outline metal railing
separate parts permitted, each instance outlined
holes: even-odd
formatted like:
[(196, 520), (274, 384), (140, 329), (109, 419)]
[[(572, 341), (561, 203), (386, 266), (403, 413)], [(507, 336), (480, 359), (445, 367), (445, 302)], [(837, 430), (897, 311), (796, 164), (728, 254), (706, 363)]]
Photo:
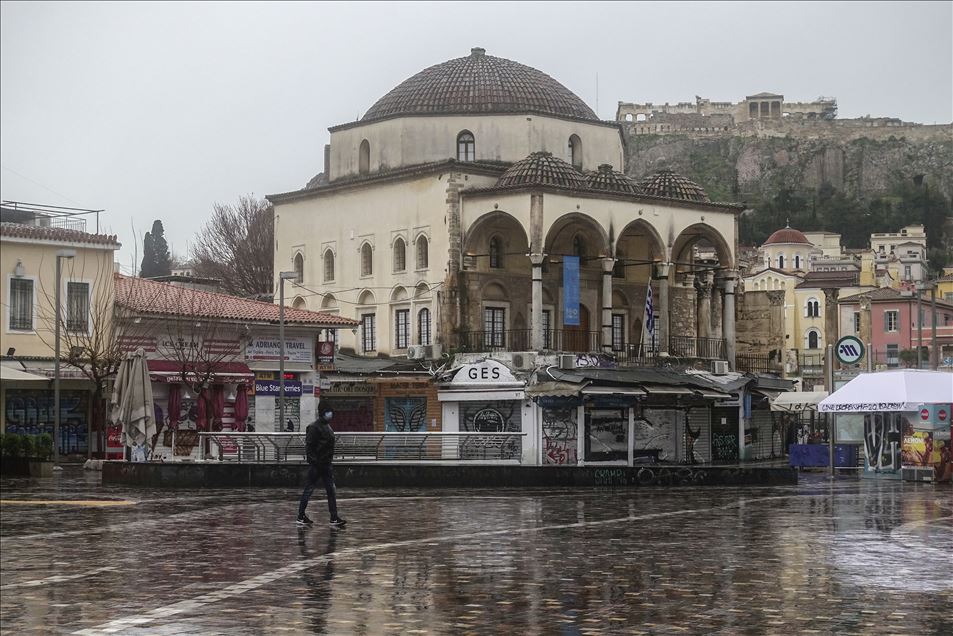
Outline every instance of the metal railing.
[[(382, 461), (444, 461), (463, 462), (468, 461), (520, 463), (524, 433), (510, 432), (487, 433), (475, 432), (341, 432), (335, 434), (335, 461), (375, 462)], [(200, 432), (199, 448), (206, 449), (205, 440), (209, 440), (211, 458), (241, 463), (250, 462), (305, 462), (305, 432)]]
[(737, 371), (749, 373), (782, 373), (782, 367), (781, 363), (767, 354), (742, 354), (736, 356), (735, 366)]
[[(469, 331), (460, 333), (460, 350), (467, 352), (512, 351), (532, 351), (532, 329), (515, 329), (513, 330), (483, 331)], [(543, 331), (543, 350), (590, 353), (602, 351), (602, 331), (584, 331), (569, 329), (552, 329)]]
[(669, 339), (669, 352), (671, 356), (710, 359), (725, 359), (725, 340), (718, 338), (705, 338), (689, 336), (671, 336)]

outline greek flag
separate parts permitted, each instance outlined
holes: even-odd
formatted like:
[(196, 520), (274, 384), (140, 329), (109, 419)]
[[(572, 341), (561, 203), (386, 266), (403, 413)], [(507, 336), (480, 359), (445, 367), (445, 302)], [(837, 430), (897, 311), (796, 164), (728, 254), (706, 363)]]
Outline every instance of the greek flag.
[(647, 287), (647, 291), (645, 305), (645, 313), (644, 324), (646, 332), (649, 336), (652, 336), (654, 332), (654, 313), (652, 292), (651, 283)]

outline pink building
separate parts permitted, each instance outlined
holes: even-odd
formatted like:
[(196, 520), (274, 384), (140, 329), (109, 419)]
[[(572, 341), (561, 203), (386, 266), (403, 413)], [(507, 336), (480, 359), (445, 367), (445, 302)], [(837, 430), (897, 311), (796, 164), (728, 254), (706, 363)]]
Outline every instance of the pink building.
[[(881, 288), (840, 299), (841, 315), (853, 313), (852, 325), (842, 325), (840, 335), (856, 335), (871, 345), (874, 364), (895, 367), (917, 365), (914, 357), (912, 363), (902, 361), (901, 352), (913, 350), (920, 344), (931, 352), (922, 356), (924, 368), (928, 367), (931, 359), (933, 342), (933, 322), (929, 295), (925, 295), (922, 301), (919, 321), (917, 317), (917, 296), (911, 292), (902, 292), (889, 288)], [(938, 364), (942, 367), (953, 367), (953, 303), (936, 300), (936, 312)], [(864, 320), (863, 312), (869, 312), (869, 320)], [(920, 321), (922, 321), (922, 342), (921, 337)]]

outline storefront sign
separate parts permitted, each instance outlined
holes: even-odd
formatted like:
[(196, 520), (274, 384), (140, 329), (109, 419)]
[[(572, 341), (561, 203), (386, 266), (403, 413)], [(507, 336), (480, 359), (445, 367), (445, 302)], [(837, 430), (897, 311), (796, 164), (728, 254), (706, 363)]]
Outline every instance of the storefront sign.
[[(279, 338), (256, 337), (249, 340), (246, 346), (245, 355), (247, 361), (279, 361), (281, 345)], [(285, 338), (285, 360), (294, 363), (312, 364), (311, 338), (301, 337), (303, 338)]]
[(563, 256), (563, 286), (564, 308), (563, 324), (566, 326), (580, 326), (579, 298), (580, 291), (579, 286), (579, 264), (580, 260), (578, 256)]
[[(280, 393), (280, 383), (276, 380), (256, 380), (255, 385), (255, 391), (258, 396), (278, 396)], [(286, 397), (301, 397), (302, 393), (302, 383), (299, 381), (284, 381), (284, 391)]]
[(375, 385), (364, 382), (335, 382), (330, 384), (330, 388), (324, 390), (324, 381), (322, 378), (320, 386), (326, 395), (376, 395), (377, 390)]
[(321, 341), (317, 343), (317, 360), (318, 370), (330, 371), (334, 369), (334, 341)]
[(454, 377), (451, 384), (455, 386), (466, 385), (490, 385), (513, 384), (522, 384), (504, 364), (494, 360), (485, 360), (480, 362), (466, 365), (461, 368)]

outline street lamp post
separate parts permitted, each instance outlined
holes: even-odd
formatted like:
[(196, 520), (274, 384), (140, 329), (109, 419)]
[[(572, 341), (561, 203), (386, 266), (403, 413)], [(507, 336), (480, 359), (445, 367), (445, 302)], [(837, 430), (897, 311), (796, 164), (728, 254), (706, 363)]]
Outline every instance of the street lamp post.
[(60, 338), (62, 303), (61, 298), (61, 281), (62, 259), (73, 259), (77, 252), (73, 249), (61, 249), (56, 252), (55, 271), (55, 290), (54, 363), (54, 413), (53, 422), (54, 426), (53, 437), (53, 453), (54, 469), (59, 469), (59, 434), (61, 413), (60, 412)]
[(294, 271), (285, 271), (279, 273), (279, 339), (280, 343), (279, 366), (279, 426), (278, 431), (283, 431), (285, 424), (285, 395), (284, 372), (285, 350), (284, 324), (285, 320), (285, 307), (284, 284), (285, 280), (297, 280), (299, 274)]

